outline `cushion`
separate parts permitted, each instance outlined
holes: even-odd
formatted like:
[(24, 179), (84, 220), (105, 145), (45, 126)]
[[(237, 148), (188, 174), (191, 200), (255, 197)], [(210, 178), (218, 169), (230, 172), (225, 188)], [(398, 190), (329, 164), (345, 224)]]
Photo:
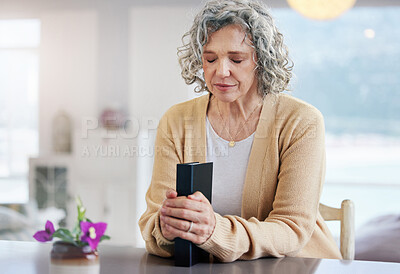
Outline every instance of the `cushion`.
[(364, 225), (356, 232), (355, 253), (355, 259), (358, 260), (379, 261), (394, 262), (400, 262), (400, 215), (394, 214), (390, 215), (384, 215), (373, 219)]

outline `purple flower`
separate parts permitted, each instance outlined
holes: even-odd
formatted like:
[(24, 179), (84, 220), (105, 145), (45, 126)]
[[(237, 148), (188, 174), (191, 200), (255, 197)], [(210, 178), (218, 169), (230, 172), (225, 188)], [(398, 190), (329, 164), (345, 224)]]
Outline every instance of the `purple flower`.
[(55, 231), (53, 223), (49, 221), (47, 221), (45, 226), (45, 230), (43, 230), (36, 232), (33, 236), (36, 240), (40, 242), (44, 242), (51, 241), (53, 237), (52, 236)]
[(90, 247), (94, 250), (96, 249), (99, 242), (100, 242), (101, 238), (104, 234), (107, 227), (107, 224), (102, 222), (96, 223), (94, 223), (83, 221), (80, 224), (81, 230), (82, 232), (81, 241), (86, 242), (88, 243)]

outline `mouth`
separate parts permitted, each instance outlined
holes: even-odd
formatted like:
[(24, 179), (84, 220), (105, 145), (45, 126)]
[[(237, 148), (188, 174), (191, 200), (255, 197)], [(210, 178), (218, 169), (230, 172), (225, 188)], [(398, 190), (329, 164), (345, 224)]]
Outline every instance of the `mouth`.
[(225, 91), (232, 88), (236, 86), (237, 85), (231, 84), (225, 84), (221, 83), (217, 83), (213, 85), (215, 86), (215, 87), (220, 90)]

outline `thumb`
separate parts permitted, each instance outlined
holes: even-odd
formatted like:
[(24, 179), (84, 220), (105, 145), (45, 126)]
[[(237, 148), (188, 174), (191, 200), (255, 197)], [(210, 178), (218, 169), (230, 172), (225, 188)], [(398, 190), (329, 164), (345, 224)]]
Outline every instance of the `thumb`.
[(206, 202), (209, 203), (208, 199), (199, 191), (196, 191), (196, 192), (188, 196), (189, 199), (198, 201), (202, 202)]
[(166, 194), (166, 198), (169, 199), (175, 198), (177, 197), (177, 193), (174, 189), (170, 188), (168, 190), (167, 188)]

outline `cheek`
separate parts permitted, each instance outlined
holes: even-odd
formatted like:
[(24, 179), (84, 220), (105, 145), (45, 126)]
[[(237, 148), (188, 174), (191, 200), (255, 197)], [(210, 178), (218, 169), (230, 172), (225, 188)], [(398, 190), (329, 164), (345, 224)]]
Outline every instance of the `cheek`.
[(211, 77), (211, 72), (210, 68), (206, 65), (203, 65), (203, 70), (205, 81), (208, 82), (212, 79), (210, 79)]
[(249, 78), (252, 83), (257, 77), (256, 73), (257, 73), (254, 66), (252, 66), (247, 70), (248, 80)]
[(247, 88), (248, 88), (254, 84), (257, 80), (256, 72), (251, 69), (250, 70), (242, 71), (242, 73), (239, 73), (237, 74), (239, 78), (236, 79), (241, 83), (241, 85), (246, 87)]

